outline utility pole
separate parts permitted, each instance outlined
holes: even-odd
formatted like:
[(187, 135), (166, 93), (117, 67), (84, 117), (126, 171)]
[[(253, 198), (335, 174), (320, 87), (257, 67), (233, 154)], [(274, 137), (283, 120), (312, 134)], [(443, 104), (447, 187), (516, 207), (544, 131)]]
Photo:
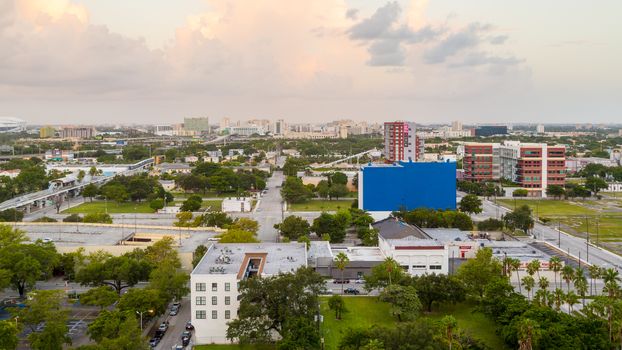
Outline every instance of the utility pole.
[(590, 238), (589, 233), (589, 221), (587, 215), (586, 216), (586, 229), (587, 233), (586, 244), (586, 261), (590, 262), (589, 261), (589, 242)]
[(561, 236), (560, 223), (560, 219), (558, 219), (558, 248), (562, 247), (561, 246)]

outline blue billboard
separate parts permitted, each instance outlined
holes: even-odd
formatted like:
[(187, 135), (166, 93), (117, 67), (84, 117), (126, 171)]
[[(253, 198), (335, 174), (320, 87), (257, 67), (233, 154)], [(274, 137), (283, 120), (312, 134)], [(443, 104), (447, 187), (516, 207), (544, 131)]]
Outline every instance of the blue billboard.
[(420, 208), (456, 210), (456, 162), (400, 162), (392, 164), (371, 164), (362, 167), (359, 177), (359, 208), (369, 211), (395, 211), (403, 208), (409, 210)]

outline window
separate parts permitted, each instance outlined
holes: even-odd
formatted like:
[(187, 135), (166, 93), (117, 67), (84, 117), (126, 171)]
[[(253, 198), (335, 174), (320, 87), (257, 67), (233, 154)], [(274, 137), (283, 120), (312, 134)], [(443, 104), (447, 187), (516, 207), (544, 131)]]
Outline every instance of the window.
[(206, 297), (204, 296), (197, 296), (196, 299), (196, 303), (194, 304), (199, 305), (206, 305)]
[(212, 296), (212, 305), (217, 305), (217, 298), (216, 296)]
[(413, 264), (412, 269), (424, 269), (427, 267), (424, 265), (414, 265)]
[(217, 310), (212, 310), (212, 319), (217, 319)]
[(229, 296), (225, 296), (225, 305), (230, 305), (230, 298)]
[(230, 319), (230, 310), (225, 310), (225, 319)]
[(430, 265), (430, 270), (441, 270), (442, 266), (443, 265)]
[(212, 283), (212, 291), (216, 292), (217, 290), (217, 283)]
[(206, 291), (206, 284), (204, 283), (196, 283), (195, 288), (196, 286), (196, 291)]
[(231, 283), (227, 282), (225, 284), (225, 291), (230, 291), (230, 284)]
[(206, 311), (204, 310), (197, 310), (196, 313), (196, 319), (206, 319)]

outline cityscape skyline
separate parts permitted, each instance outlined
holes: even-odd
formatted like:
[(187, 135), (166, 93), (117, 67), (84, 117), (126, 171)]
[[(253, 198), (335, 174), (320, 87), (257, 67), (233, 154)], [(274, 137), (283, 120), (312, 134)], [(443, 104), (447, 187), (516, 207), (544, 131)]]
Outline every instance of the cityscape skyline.
[[(465, 4), (455, 1), (398, 1), (390, 2), (323, 0), (307, 4), (282, 1), (260, 1), (242, 6), (231, 1), (188, 1), (181, 5), (140, 0), (129, 4), (83, 0), (16, 0), (0, 2), (0, 115), (19, 117), (34, 124), (61, 123), (90, 124), (105, 123), (171, 123), (190, 116), (207, 116), (214, 121), (226, 116), (243, 120), (255, 118), (284, 119), (290, 123), (344, 119), (377, 122), (387, 119), (400, 119), (424, 124), (460, 120), (466, 123), (518, 122), (573, 123), (612, 123), (620, 120), (621, 72), (615, 67), (622, 56), (622, 35), (615, 17), (622, 5), (614, 1), (600, 2), (598, 8), (578, 1), (537, 3), (529, 1), (509, 6), (482, 0)], [(554, 25), (548, 16), (555, 11)]]

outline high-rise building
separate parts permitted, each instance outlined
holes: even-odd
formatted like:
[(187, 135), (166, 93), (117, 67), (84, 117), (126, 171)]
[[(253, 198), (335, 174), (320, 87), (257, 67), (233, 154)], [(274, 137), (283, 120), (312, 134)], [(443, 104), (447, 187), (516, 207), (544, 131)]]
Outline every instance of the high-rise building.
[(463, 127), (462, 122), (460, 121), (454, 121), (452, 122), (451, 131), (462, 131)]
[(545, 132), (545, 128), (543, 124), (538, 124), (536, 128), (536, 132), (540, 134), (544, 134)]
[(198, 134), (205, 134), (210, 132), (209, 118), (205, 117), (194, 117), (190, 118), (184, 118), (184, 130), (194, 132)]
[(274, 124), (273, 131), (273, 135), (283, 135), (287, 133), (287, 125), (283, 119), (278, 119)]
[(53, 127), (49, 126), (44, 126), (39, 129), (39, 134), (40, 138), (51, 138), (55, 136), (55, 131), (56, 131)]
[(424, 142), (423, 138), (417, 136), (415, 123), (413, 122), (395, 121), (397, 122), (384, 122), (384, 155), (388, 162), (405, 161), (417, 161), (423, 158), (424, 150)]
[(490, 125), (488, 126), (481, 126), (475, 129), (475, 136), (480, 136), (485, 137), (499, 135), (507, 135), (508, 133), (508, 127), (504, 125), (502, 126), (494, 125)]
[(506, 141), (502, 144), (492, 143), (468, 143), (464, 145), (464, 153), (463, 164), (465, 180), (475, 181), (498, 180), (502, 178), (515, 182), (528, 191), (530, 197), (545, 197), (548, 185), (556, 185), (565, 186), (565, 146), (561, 145), (552, 146), (542, 143), (521, 143), (517, 141)]
[(230, 118), (226, 117), (223, 117), (220, 122), (219, 127), (221, 131), (230, 126)]
[(64, 127), (61, 132), (61, 138), (72, 138), (85, 139), (92, 138), (94, 135), (94, 129), (91, 127)]

